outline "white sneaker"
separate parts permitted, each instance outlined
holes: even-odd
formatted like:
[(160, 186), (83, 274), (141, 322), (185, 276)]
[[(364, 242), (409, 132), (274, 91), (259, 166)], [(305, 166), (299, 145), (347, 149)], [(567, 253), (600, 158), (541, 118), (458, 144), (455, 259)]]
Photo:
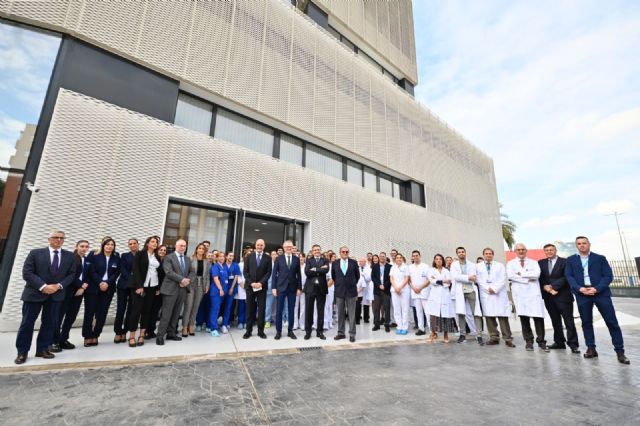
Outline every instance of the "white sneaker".
[(239, 323), (237, 327), (238, 330), (242, 330), (244, 328), (242, 323)]
[(222, 328), (221, 329), (223, 334), (228, 334), (229, 331), (228, 330), (226, 326), (222, 326)]

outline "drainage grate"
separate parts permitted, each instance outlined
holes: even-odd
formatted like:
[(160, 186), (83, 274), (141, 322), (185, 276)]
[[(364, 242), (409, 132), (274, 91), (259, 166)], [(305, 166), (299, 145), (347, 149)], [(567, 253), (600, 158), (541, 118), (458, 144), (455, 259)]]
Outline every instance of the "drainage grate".
[(308, 347), (298, 348), (298, 351), (301, 352), (306, 352), (320, 350), (323, 348), (319, 346), (315, 346), (313, 347)]

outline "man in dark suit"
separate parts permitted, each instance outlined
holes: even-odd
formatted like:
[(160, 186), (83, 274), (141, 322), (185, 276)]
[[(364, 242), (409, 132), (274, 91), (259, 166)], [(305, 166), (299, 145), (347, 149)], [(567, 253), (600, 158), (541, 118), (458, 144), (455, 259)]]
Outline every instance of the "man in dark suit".
[(374, 299), (372, 308), (374, 312), (374, 326), (371, 331), (376, 331), (380, 329), (381, 322), (380, 315), (380, 308), (383, 307), (384, 311), (384, 327), (386, 332), (390, 332), (391, 285), (390, 274), (392, 266), (386, 262), (386, 255), (382, 252), (379, 256), (380, 263), (372, 265), (371, 276), (374, 288)]
[(156, 341), (156, 345), (164, 345), (166, 333), (166, 340), (181, 341), (181, 337), (177, 335), (177, 329), (178, 319), (181, 312), (183, 303), (186, 297), (188, 287), (195, 272), (191, 270), (191, 261), (185, 255), (187, 244), (184, 239), (179, 239), (175, 244), (175, 251), (166, 257), (162, 263), (162, 267), (165, 273), (165, 277), (161, 286), (160, 292), (162, 296), (162, 312), (157, 334)]
[(247, 256), (244, 260), (243, 272), (245, 279), (245, 286), (247, 302), (247, 318), (246, 331), (242, 338), (247, 339), (251, 337), (253, 326), (256, 322), (256, 309), (257, 311), (257, 320), (258, 336), (266, 340), (266, 334), (264, 333), (266, 300), (266, 294), (268, 287), (268, 283), (272, 270), (272, 266), (271, 257), (264, 252), (265, 245), (264, 240), (258, 239), (255, 244), (255, 251)]
[(32, 250), (27, 257), (23, 266), (23, 277), (26, 283), (21, 298), (23, 302), (23, 315), (16, 340), (16, 346), (18, 354), (15, 360), (16, 365), (26, 362), (31, 343), (36, 320), (42, 310), (41, 326), (37, 338), (36, 356), (48, 359), (54, 358), (54, 354), (49, 351), (49, 347), (53, 343), (54, 329), (57, 324), (59, 308), (65, 297), (65, 289), (74, 281), (76, 268), (73, 253), (61, 248), (64, 242), (65, 236), (64, 232), (54, 231), (48, 237), (49, 247), (45, 248)]
[(272, 288), (273, 296), (277, 298), (276, 325), (276, 341), (281, 338), (284, 307), (288, 308), (288, 337), (295, 339), (297, 338), (293, 331), (295, 305), (296, 297), (300, 295), (302, 287), (301, 278), (300, 262), (298, 257), (293, 255), (293, 245), (292, 241), (288, 240), (283, 243), (284, 253), (277, 258), (273, 265), (272, 278)]
[(623, 337), (616, 316), (614, 307), (611, 298), (610, 284), (613, 278), (612, 270), (605, 256), (590, 252), (590, 243), (587, 237), (579, 236), (575, 241), (578, 253), (567, 258), (565, 269), (565, 275), (575, 296), (582, 322), (582, 327), (587, 349), (584, 358), (598, 358), (593, 327), (593, 305), (597, 307), (609, 330), (614, 348), (617, 354), (617, 358), (620, 363), (629, 364), (630, 362), (625, 355)]
[(338, 340), (346, 338), (345, 333), (345, 308), (348, 312), (350, 327), (349, 331), (350, 337), (350, 342), (355, 342), (356, 328), (356, 318), (355, 314), (357, 299), (357, 284), (360, 278), (360, 274), (358, 265), (356, 261), (348, 257), (349, 253), (349, 249), (345, 246), (340, 248), (340, 258), (333, 263), (331, 274), (335, 287), (335, 295), (338, 314), (338, 332), (334, 339)]
[[(539, 279), (541, 290), (541, 294), (550, 317), (554, 331), (554, 343), (547, 348), (552, 349), (566, 349), (565, 341), (571, 349), (572, 353), (579, 354), (580, 352), (578, 348), (579, 344), (576, 328), (573, 316), (573, 297), (571, 293), (570, 287), (565, 277), (565, 272), (566, 258), (558, 257), (556, 247), (552, 244), (546, 244), (543, 248), (547, 259), (542, 259), (538, 261), (541, 273)], [(567, 330), (567, 336), (566, 341), (561, 322), (563, 321)]]
[(316, 305), (317, 317), (316, 334), (319, 339), (326, 340), (323, 333), (325, 304), (328, 291), (328, 286), (326, 277), (329, 270), (329, 262), (322, 256), (320, 245), (316, 244), (312, 246), (312, 256), (308, 257), (305, 266), (305, 274), (307, 278), (304, 286), (305, 300), (305, 340), (310, 339), (313, 325), (314, 309), (314, 302)]

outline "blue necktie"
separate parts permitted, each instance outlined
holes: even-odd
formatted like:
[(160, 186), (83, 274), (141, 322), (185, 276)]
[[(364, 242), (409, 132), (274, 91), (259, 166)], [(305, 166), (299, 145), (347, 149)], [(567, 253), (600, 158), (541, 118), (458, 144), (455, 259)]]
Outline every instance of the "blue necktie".
[(347, 269), (347, 262), (346, 260), (342, 260), (342, 264), (341, 269), (343, 273), (343, 275), (346, 275)]
[(184, 259), (183, 255), (180, 255), (180, 265), (181, 271), (183, 276), (185, 276), (185, 268)]
[(53, 253), (54, 253), (53, 260), (51, 264), (50, 270), (53, 275), (56, 275), (59, 271), (59, 261), (58, 250), (54, 250)]

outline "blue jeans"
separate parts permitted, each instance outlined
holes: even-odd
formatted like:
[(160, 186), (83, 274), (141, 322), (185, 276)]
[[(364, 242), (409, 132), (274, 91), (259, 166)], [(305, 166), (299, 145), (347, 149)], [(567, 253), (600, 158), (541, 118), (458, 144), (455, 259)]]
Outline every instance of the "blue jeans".
[(609, 330), (613, 345), (616, 352), (624, 352), (624, 346), (622, 333), (617, 321), (613, 304), (610, 295), (602, 296), (598, 295), (594, 296), (585, 296), (577, 295), (576, 300), (582, 322), (582, 327), (586, 345), (589, 348), (596, 348), (593, 324), (593, 306), (595, 305), (601, 314)]
[(209, 326), (210, 330), (218, 330), (218, 319), (220, 311), (221, 306), (224, 298), (220, 296), (218, 288), (215, 286), (211, 286), (209, 293), (210, 297), (210, 303)]
[[(282, 330), (283, 318), (283, 314), (286, 301), (287, 310), (288, 314), (288, 318), (294, 318), (294, 313), (296, 297), (296, 290), (287, 289), (286, 291), (278, 293), (277, 300), (276, 327), (276, 330), (279, 334)], [(288, 326), (288, 331), (293, 331), (293, 321), (289, 321)]]

